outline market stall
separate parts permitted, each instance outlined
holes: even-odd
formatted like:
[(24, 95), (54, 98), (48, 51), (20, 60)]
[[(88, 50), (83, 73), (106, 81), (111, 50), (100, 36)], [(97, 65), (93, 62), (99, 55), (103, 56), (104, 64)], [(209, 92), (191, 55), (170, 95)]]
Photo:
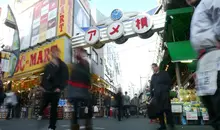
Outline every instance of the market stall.
[(186, 89), (180, 88), (182, 89), (177, 90), (178, 96), (177, 98), (173, 98), (172, 101), (172, 112), (173, 112), (175, 116), (175, 120), (177, 124), (188, 125), (201, 125), (206, 124), (206, 123), (209, 119), (208, 115), (207, 110), (201, 102), (199, 98), (199, 97), (196, 96), (196, 90), (194, 89)]

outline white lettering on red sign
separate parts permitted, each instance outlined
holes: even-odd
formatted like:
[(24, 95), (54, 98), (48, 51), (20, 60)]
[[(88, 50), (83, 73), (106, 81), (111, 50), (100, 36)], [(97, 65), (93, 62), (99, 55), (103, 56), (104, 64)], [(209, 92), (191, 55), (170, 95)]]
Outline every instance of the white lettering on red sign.
[(139, 15), (133, 20), (132, 25), (133, 30), (138, 34), (142, 34), (147, 32), (152, 28), (153, 24), (153, 22), (149, 14), (143, 14)]
[(95, 28), (93, 27), (89, 29), (85, 34), (85, 40), (87, 43), (92, 45), (97, 43), (99, 40), (100, 36), (100, 32), (98, 28)]
[(119, 22), (117, 21), (112, 23), (108, 26), (107, 30), (107, 34), (108, 36), (111, 40), (115, 40), (123, 36), (124, 32), (124, 26), (122, 22)]

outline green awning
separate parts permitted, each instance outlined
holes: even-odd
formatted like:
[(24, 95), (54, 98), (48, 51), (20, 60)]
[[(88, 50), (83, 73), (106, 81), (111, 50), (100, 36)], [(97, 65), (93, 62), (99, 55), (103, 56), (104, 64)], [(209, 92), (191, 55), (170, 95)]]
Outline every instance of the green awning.
[(174, 62), (177, 62), (189, 60), (195, 60), (197, 58), (197, 54), (196, 53), (192, 47), (189, 41), (184, 41), (180, 42), (169, 42), (167, 43), (168, 49), (169, 52), (172, 60), (170, 61)]
[(186, 8), (181, 8), (177, 9), (167, 10), (167, 14), (165, 28), (164, 42), (171, 42), (184, 41), (189, 40), (190, 28), (191, 18), (193, 13), (193, 9), (192, 7), (188, 7)]

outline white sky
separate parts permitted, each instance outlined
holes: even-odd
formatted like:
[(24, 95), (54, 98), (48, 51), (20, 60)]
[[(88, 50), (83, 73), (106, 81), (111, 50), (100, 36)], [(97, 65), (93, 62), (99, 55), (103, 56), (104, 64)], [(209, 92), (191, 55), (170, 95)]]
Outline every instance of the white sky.
[[(136, 86), (134, 86), (137, 90), (141, 89), (140, 81), (140, 77), (147, 77), (149, 74), (151, 70), (151, 65), (153, 61), (154, 55), (155, 54), (151, 52), (154, 51), (154, 43), (155, 45), (157, 39), (157, 35), (155, 35), (148, 39), (142, 39), (138, 37), (132, 38), (130, 38), (127, 42), (122, 45), (118, 45), (117, 48), (118, 53), (119, 53), (121, 67), (122, 71), (123, 81), (122, 87), (123, 85), (123, 90), (126, 91), (128, 90), (128, 85), (130, 82)], [(148, 80), (147, 78), (142, 78), (142, 88)]]

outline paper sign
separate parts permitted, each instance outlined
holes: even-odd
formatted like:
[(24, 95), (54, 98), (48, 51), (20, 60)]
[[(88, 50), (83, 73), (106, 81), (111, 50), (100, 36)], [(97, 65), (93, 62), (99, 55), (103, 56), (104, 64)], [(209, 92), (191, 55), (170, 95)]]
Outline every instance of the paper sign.
[(172, 105), (171, 108), (172, 108), (172, 112), (175, 113), (182, 113), (182, 105)]
[(197, 112), (186, 112), (186, 119), (189, 120), (198, 120), (198, 116)]

